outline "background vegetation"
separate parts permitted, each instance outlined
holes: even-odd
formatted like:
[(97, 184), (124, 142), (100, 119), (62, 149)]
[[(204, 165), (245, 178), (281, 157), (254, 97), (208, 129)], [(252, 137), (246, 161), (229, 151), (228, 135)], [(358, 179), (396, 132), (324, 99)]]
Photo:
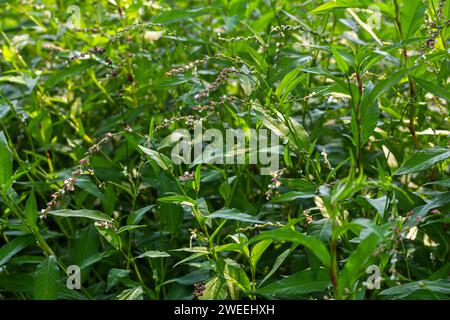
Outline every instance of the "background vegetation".
[[(448, 136), (450, 3), (444, 0), (332, 1), (267, 0), (91, 1), (0, 1), (0, 246), (0, 299), (449, 299), (449, 161), (450, 153)], [(270, 128), (282, 136), (281, 170), (272, 177), (261, 175), (258, 165), (173, 165), (166, 137), (177, 128), (189, 128), (198, 120), (207, 128)], [(81, 290), (69, 290), (66, 285), (68, 265), (81, 267)], [(380, 289), (368, 289), (368, 266), (379, 267), (382, 278)]]

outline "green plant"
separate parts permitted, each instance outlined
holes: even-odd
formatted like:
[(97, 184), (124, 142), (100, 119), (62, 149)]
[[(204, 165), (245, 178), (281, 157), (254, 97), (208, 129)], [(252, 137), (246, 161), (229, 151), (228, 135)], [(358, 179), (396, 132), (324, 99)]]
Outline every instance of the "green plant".
[[(244, 0), (123, 1), (84, 3), (69, 10), (69, 1), (33, 3), (7, 0), (0, 10), (1, 14), (0, 109), (0, 299), (442, 299), (449, 298), (449, 142), (448, 137), (450, 2), (442, 0), (330, 1)], [(170, 155), (179, 139), (193, 134), (198, 126), (224, 137), (233, 129), (240, 129), (237, 139), (249, 144), (257, 129), (267, 129), (281, 139), (281, 147), (270, 149), (281, 161), (270, 177), (263, 174), (261, 163), (252, 163), (244, 144), (235, 150), (246, 162), (240, 163), (224, 147), (184, 165)], [(81, 269), (79, 291), (66, 287), (68, 265)], [(380, 288), (371, 288), (370, 270), (380, 270)], [(211, 160), (231, 158), (236, 161), (218, 163)]]

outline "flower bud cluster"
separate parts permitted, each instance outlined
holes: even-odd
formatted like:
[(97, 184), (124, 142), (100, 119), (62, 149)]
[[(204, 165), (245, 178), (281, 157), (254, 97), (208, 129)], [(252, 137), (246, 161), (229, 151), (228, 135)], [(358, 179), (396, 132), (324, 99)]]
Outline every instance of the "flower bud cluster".
[(171, 124), (182, 121), (184, 121), (185, 125), (189, 127), (190, 128), (194, 126), (194, 122), (195, 122), (194, 116), (190, 115), (186, 116), (181, 116), (169, 119), (164, 119), (162, 124), (155, 127), (155, 131), (160, 130), (164, 128), (168, 128)]
[(92, 170), (84, 171), (85, 167), (89, 165), (90, 159), (94, 154), (100, 150), (100, 146), (108, 142), (111, 138), (112, 134), (108, 132), (104, 136), (98, 143), (91, 146), (85, 154), (85, 157), (80, 160), (78, 165), (72, 173), (70, 178), (64, 180), (62, 187), (51, 195), (52, 200), (48, 202), (46, 208), (40, 211), (40, 218), (43, 219), (47, 217), (50, 212), (56, 207), (58, 200), (62, 199), (68, 191), (69, 192), (74, 191), (74, 186), (81, 175), (86, 174), (91, 174)]
[(183, 175), (178, 178), (181, 182), (189, 181), (194, 179), (194, 172), (192, 171), (193, 172), (188, 172), (186, 171)]
[(165, 73), (165, 76), (170, 77), (178, 74), (182, 74), (189, 71), (193, 69), (199, 65), (207, 62), (210, 58), (211, 57), (206, 56), (205, 57), (201, 59), (195, 60), (187, 64), (180, 67), (176, 68), (170, 70)]
[(112, 229), (113, 225), (111, 222), (105, 221), (96, 221), (95, 224), (96, 227), (103, 229)]
[(223, 95), (225, 96), (220, 97), (218, 101), (214, 101), (210, 100), (208, 104), (209, 105), (200, 105), (192, 107), (192, 110), (199, 111), (199, 112), (208, 111), (215, 111), (215, 107), (218, 106), (225, 104), (227, 102), (233, 102), (237, 100), (238, 99), (234, 96), (229, 96)]
[(201, 282), (199, 283), (194, 284), (194, 293), (193, 293), (195, 298), (198, 299), (198, 297), (203, 296), (204, 290), (205, 290), (205, 286), (204, 283)]
[(221, 84), (227, 80), (229, 76), (229, 74), (233, 74), (236, 76), (239, 74), (238, 70), (234, 67), (226, 67), (221, 70), (221, 71), (216, 79), (212, 83), (207, 86), (207, 88), (201, 91), (194, 96), (194, 99), (198, 100), (199, 99), (209, 97), (210, 93), (217, 90)]
[(423, 56), (427, 49), (434, 49), (437, 42), (437, 39), (441, 33), (444, 28), (450, 26), (450, 20), (444, 20), (444, 16), (443, 11), (445, 7), (446, 0), (440, 0), (438, 7), (436, 11), (436, 21), (425, 21), (425, 25), (427, 29), (427, 34), (428, 36), (425, 42), (420, 51), (420, 56)]
[(278, 194), (277, 188), (281, 186), (281, 181), (279, 180), (282, 176), (284, 173), (285, 169), (281, 169), (276, 171), (275, 171), (272, 176), (273, 176), (271, 180), (271, 184), (268, 185), (269, 190), (265, 193), (267, 201), (268, 200), (272, 199), (273, 196)]
[(256, 41), (258, 40), (256, 36), (241, 36), (235, 37), (225, 38), (221, 36), (221, 33), (217, 33), (217, 36), (218, 40), (228, 42), (245, 41), (252, 41), (252, 40)]

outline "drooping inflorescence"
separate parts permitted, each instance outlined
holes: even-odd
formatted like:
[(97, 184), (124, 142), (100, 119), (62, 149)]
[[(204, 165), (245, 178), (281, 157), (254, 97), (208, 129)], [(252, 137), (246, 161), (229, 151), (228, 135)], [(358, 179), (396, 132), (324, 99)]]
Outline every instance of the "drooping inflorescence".
[(224, 67), (220, 72), (217, 78), (203, 90), (198, 93), (194, 96), (194, 99), (198, 100), (199, 99), (209, 97), (210, 93), (216, 91), (222, 83), (226, 81), (228, 78), (229, 74), (232, 74), (236, 76), (240, 73), (239, 72), (235, 67)]
[(84, 174), (92, 174), (92, 170), (83, 170), (88, 166), (93, 155), (99, 151), (101, 146), (109, 141), (114, 134), (107, 132), (101, 140), (97, 143), (91, 146), (85, 154), (85, 157), (82, 158), (75, 169), (72, 173), (70, 178), (64, 180), (62, 187), (51, 195), (52, 200), (48, 202), (46, 208), (40, 211), (40, 218), (42, 219), (46, 218), (51, 211), (56, 207), (57, 201), (63, 198), (67, 192), (74, 191), (74, 186), (78, 180), (79, 177)]
[(165, 73), (165, 76), (170, 77), (174, 76), (175, 75), (182, 74), (194, 69), (197, 66), (207, 62), (210, 58), (209, 56), (205, 56), (204, 58), (195, 60), (187, 64), (180, 67), (174, 68), (170, 70)]

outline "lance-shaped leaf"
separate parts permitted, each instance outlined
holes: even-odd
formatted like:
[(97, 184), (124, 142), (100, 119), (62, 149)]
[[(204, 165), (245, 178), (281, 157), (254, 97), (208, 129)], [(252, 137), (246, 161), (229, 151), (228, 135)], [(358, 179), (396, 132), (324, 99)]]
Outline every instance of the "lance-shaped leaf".
[(450, 102), (450, 91), (440, 86), (439, 86), (432, 82), (422, 79), (418, 78), (414, 78), (414, 81), (419, 84), (420, 87), (436, 96), (440, 97)]
[(1, 132), (0, 130), (0, 189), (1, 189), (3, 185), (7, 183), (11, 177), (13, 172), (13, 163), (12, 154), (10, 149), (8, 145), (6, 137), (2, 130)]
[(397, 286), (389, 288), (381, 292), (380, 295), (384, 296), (393, 297), (399, 299), (403, 299), (408, 297), (416, 293), (423, 292), (427, 293), (427, 299), (431, 299), (432, 297), (435, 299), (441, 297), (450, 296), (450, 282), (446, 279), (441, 279), (439, 280), (430, 281), (428, 280), (424, 280), (407, 283)]
[(152, 150), (142, 146), (139, 146), (142, 152), (152, 160), (160, 167), (164, 170), (172, 170), (173, 168), (173, 164), (171, 160), (166, 156), (158, 151)]
[(264, 223), (263, 221), (259, 220), (252, 216), (248, 214), (242, 213), (238, 210), (234, 208), (233, 209), (229, 209), (223, 208), (209, 215), (208, 214), (208, 219), (215, 219), (219, 218), (229, 220), (234, 220), (249, 223)]
[(416, 172), (421, 171), (427, 169), (431, 167), (436, 163), (448, 159), (450, 156), (450, 149), (446, 148), (434, 148), (430, 149), (422, 150), (416, 153), (403, 164), (395, 173), (395, 175), (402, 175)]
[(404, 39), (408, 39), (413, 36), (416, 31), (422, 26), (423, 22), (423, 18), (426, 8), (422, 0), (403, 0), (400, 6), (400, 20)]
[[(387, 91), (394, 86), (404, 77), (412, 71), (415, 67), (401, 70), (393, 74), (386, 79), (379, 82), (374, 87), (368, 86), (364, 93), (359, 112), (360, 116), (360, 148), (366, 143), (373, 132), (376, 128), (379, 116), (378, 105), (377, 100), (379, 96)], [(352, 126), (356, 126), (356, 115), (353, 115), (352, 120)]]
[(169, 256), (171, 255), (166, 252), (161, 251), (157, 250), (153, 250), (151, 251), (147, 251), (144, 253), (138, 256), (137, 258), (160, 258), (171, 257)]
[(354, 8), (367, 7), (367, 1), (355, 0), (331, 0), (321, 5), (309, 12), (309, 14), (325, 13), (332, 10), (339, 9), (350, 8)]
[(346, 263), (343, 269), (339, 275), (339, 289), (343, 291), (347, 288), (351, 288), (353, 283), (357, 280), (362, 272), (364, 272), (366, 266), (369, 260), (372, 256), (373, 251), (377, 248), (378, 244), (384, 239), (375, 233), (371, 233), (371, 234), (361, 241), (361, 242), (355, 251), (351, 254)]
[(299, 272), (293, 275), (272, 283), (264, 287), (257, 289), (256, 293), (266, 297), (282, 299), (297, 299), (310, 293), (324, 291), (331, 285), (327, 272), (323, 269), (318, 269), (320, 270), (316, 273), (311, 270), (307, 270)]
[(30, 245), (34, 242), (34, 238), (32, 236), (28, 235), (29, 236), (25, 236), (17, 237), (12, 240), (4, 245), (3, 244), (0, 248), (0, 266), (4, 265), (5, 264), (17, 253), (24, 249)]
[(77, 217), (86, 218), (97, 221), (101, 221), (112, 222), (113, 220), (112, 218), (105, 214), (99, 211), (95, 210), (82, 209), (78, 210), (63, 209), (61, 210), (55, 210), (50, 212), (50, 215), (64, 217), (70, 217), (72, 218)]
[(55, 256), (49, 256), (42, 262), (37, 266), (35, 274), (34, 285), (34, 299), (39, 300), (53, 300), (57, 299), (60, 285), (60, 271)]
[(331, 258), (329, 253), (326, 247), (320, 240), (310, 236), (288, 229), (277, 229), (272, 231), (263, 232), (259, 235), (251, 239), (250, 243), (266, 239), (271, 239), (275, 241), (286, 241), (290, 242), (299, 243), (310, 250), (322, 263), (327, 269), (331, 264)]

